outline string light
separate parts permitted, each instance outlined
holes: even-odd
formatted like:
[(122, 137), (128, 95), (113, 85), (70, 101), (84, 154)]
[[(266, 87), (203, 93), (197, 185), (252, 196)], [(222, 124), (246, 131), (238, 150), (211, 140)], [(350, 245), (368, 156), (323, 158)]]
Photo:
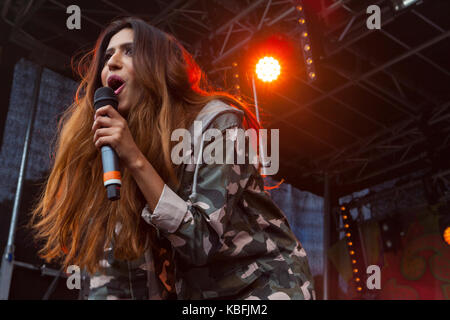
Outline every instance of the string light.
[(303, 9), (304, 8), (300, 5), (299, 4), (296, 8), (300, 13)]
[(297, 21), (301, 24), (305, 24), (306, 20), (305, 22), (305, 19), (301, 18)]
[(313, 60), (310, 58), (307, 59), (307, 64), (310, 65), (312, 64)]
[(306, 38), (307, 36), (308, 38), (308, 33), (306, 31), (302, 33), (302, 37)]
[(309, 44), (307, 44), (304, 46), (304, 50), (306, 51), (309, 51), (311, 48)]
[(361, 277), (360, 279), (361, 273), (358, 271), (364, 266), (357, 263), (358, 261), (357, 250), (359, 250), (359, 245), (354, 243), (355, 240), (352, 237), (351, 226), (353, 229), (353, 221), (350, 213), (350, 209), (346, 205), (342, 205), (339, 207), (342, 218), (343, 225), (345, 232), (345, 237), (349, 255), (351, 263), (353, 277), (352, 277), (357, 285), (353, 288), (357, 291), (358, 295), (363, 291), (361, 284)]

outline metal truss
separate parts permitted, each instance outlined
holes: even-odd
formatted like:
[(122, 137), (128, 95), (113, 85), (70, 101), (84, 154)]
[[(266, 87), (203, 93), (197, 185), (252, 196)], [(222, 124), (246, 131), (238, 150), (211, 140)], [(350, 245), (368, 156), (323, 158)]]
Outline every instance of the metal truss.
[[(392, 130), (386, 131), (382, 131), (366, 139), (363, 144), (357, 143), (352, 146), (343, 149), (331, 158), (321, 159), (327, 161), (317, 165), (338, 175), (342, 175), (351, 171), (356, 172), (346, 183), (356, 183), (381, 174), (415, 161), (419, 159), (426, 158), (426, 154), (411, 154), (413, 147), (426, 141), (422, 134), (418, 129), (417, 124), (417, 120), (409, 119), (395, 126)], [(449, 102), (438, 108), (431, 119), (429, 120), (428, 125), (433, 126), (449, 121), (450, 117)], [(392, 156), (396, 156), (399, 161), (376, 172), (367, 173), (364, 177), (362, 174), (370, 163)], [(443, 131), (442, 144), (444, 148), (448, 146), (448, 142), (450, 134), (448, 126), (447, 129)]]
[[(329, 97), (353, 85), (353, 83), (364, 80), (389, 67), (415, 54), (420, 51), (433, 45), (441, 41), (450, 36), (450, 31), (447, 31), (410, 50), (383, 64), (353, 79), (317, 98), (303, 105), (303, 108), (305, 108), (320, 102)], [(274, 120), (279, 120), (289, 118), (303, 109), (295, 109), (282, 115)], [(410, 115), (415, 115), (410, 111), (404, 111)]]
[[(428, 205), (425, 194), (422, 177), (426, 173), (422, 172), (422, 175), (417, 177), (406, 183), (401, 185), (370, 193), (364, 196), (352, 199), (347, 205), (350, 210), (354, 208), (360, 208), (364, 206), (369, 206), (371, 213), (371, 219), (382, 219), (390, 214), (414, 208), (426, 207)], [(450, 170), (440, 172), (432, 175), (431, 180), (435, 183), (439, 180), (450, 191)], [(450, 194), (447, 193), (442, 196), (440, 202), (449, 199)]]
[[(211, 51), (210, 55), (211, 63), (213, 67), (220, 67), (220, 63), (244, 47), (263, 26), (271, 26), (280, 21), (291, 21), (294, 27), (297, 18), (295, 8), (292, 1), (258, 0), (252, 1), (250, 5), (244, 8), (226, 6), (229, 10), (233, 10), (236, 15), (209, 34), (208, 38), (210, 46)], [(250, 18), (256, 14), (255, 10), (261, 7), (265, 7), (263, 13), (258, 17), (255, 23)], [(195, 56), (199, 56), (199, 51), (203, 50), (199, 41), (196, 46)], [(225, 6), (227, 1), (215, 1)], [(218, 42), (221, 45), (213, 45)]]
[[(300, 77), (294, 77), (299, 81), (320, 93), (320, 96), (307, 103), (302, 105), (279, 93), (274, 94), (298, 107), (280, 116), (272, 115), (271, 123), (281, 122), (292, 127), (332, 150), (329, 154), (314, 163), (321, 170), (342, 171), (346, 164), (352, 171), (358, 162), (354, 160), (360, 147), (360, 152), (367, 152), (366, 147), (372, 142), (391, 138), (400, 132), (396, 126), (391, 127), (365, 114), (354, 107), (336, 97), (338, 93), (352, 85), (356, 85), (376, 96), (408, 116), (406, 123), (413, 123), (423, 105), (415, 106), (406, 100), (402, 87), (412, 89), (424, 99), (436, 106), (443, 102), (423, 90), (414, 86), (406, 79), (391, 72), (389, 67), (415, 54), (447, 76), (449, 72), (420, 53), (424, 49), (447, 38), (449, 33), (418, 12), (410, 10), (418, 17), (442, 33), (438, 36), (415, 48), (411, 48), (383, 30), (384, 35), (405, 48), (407, 52), (380, 65), (369, 60), (372, 69), (364, 74), (352, 75), (341, 69), (324, 65), (347, 79), (346, 83), (328, 92)], [(138, 14), (129, 12), (120, 6), (108, 0), (100, 0), (110, 8), (109, 14), (139, 16), (156, 25), (174, 33), (174, 27), (195, 34), (199, 40), (194, 43), (183, 43), (196, 57), (204, 55), (206, 43), (210, 51), (208, 55), (213, 67), (208, 73), (213, 74), (229, 67), (221, 65), (225, 60), (235, 54), (247, 44), (257, 32), (265, 26), (273, 26), (279, 22), (292, 23), (292, 30), (288, 35), (295, 38), (299, 32), (294, 1), (259, 0), (251, 1), (243, 7), (241, 2), (218, 0), (213, 1), (235, 14), (230, 20), (218, 26), (211, 21), (208, 6), (211, 2), (200, 0), (192, 0), (188, 1), (174, 0), (169, 3), (157, 1), (162, 11), (155, 16), (144, 12)], [(329, 50), (327, 58), (345, 49), (359, 59), (365, 59), (364, 54), (351, 45), (373, 32), (356, 23), (357, 19), (365, 15), (365, 11), (354, 12), (346, 6), (347, 1), (336, 1), (334, 5), (330, 6), (321, 13), (322, 19), (341, 5), (352, 14), (350, 18), (326, 33), (326, 37), (330, 37), (343, 28), (344, 30), (331, 41), (334, 47)], [(359, 137), (350, 130), (314, 111), (312, 106), (328, 98), (338, 105), (350, 110), (382, 130), (376, 135), (364, 139)], [(355, 140), (354, 144), (342, 150), (331, 143), (290, 122), (291, 116), (299, 112), (309, 112)], [(41, 0), (30, 6), (29, 15), (13, 30), (10, 39), (14, 42), (40, 54), (41, 59), (47, 57), (45, 61), (49, 66), (66, 65), (70, 58), (45, 45), (45, 41), (40, 41), (25, 33), (20, 27), (45, 1)], [(392, 78), (398, 92), (393, 91), (373, 81), (370, 77), (381, 71)], [(82, 9), (82, 18), (100, 29), (104, 27), (90, 16), (101, 13)], [(68, 40), (84, 46), (87, 42), (80, 37), (72, 37)], [(46, 1), (60, 8), (67, 7), (57, 0)], [(57, 27), (46, 21), (44, 27), (57, 32)], [(288, 165), (297, 165), (297, 159), (283, 162)], [(395, 17), (381, 20), (383, 25), (390, 23)], [(189, 27), (182, 21), (189, 21), (195, 24), (196, 28)], [(370, 158), (359, 163), (366, 166)], [(409, 146), (407, 137), (402, 145)], [(383, 8), (382, 14), (389, 9)], [(382, 0), (374, 4), (383, 4)], [(412, 132), (410, 138), (415, 137)]]

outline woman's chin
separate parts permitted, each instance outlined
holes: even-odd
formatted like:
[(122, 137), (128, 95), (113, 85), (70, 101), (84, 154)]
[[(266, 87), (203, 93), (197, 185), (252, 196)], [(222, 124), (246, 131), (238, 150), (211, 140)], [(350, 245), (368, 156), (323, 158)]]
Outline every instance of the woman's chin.
[(128, 114), (128, 110), (129, 108), (125, 106), (125, 107), (119, 104), (118, 107), (118, 111), (121, 115), (122, 117), (126, 117)]

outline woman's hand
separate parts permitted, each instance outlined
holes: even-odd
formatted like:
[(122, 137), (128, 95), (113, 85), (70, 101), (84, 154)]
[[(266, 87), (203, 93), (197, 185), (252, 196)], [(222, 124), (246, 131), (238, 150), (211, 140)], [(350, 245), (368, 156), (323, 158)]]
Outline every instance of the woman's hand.
[(98, 109), (95, 114), (94, 122), (91, 130), (94, 132), (94, 136), (93, 140), (96, 148), (100, 149), (102, 146), (107, 145), (111, 146), (115, 151), (123, 164), (129, 168), (135, 165), (137, 161), (143, 157), (141, 152), (135, 143), (127, 124), (126, 120), (122, 117), (118, 111), (114, 109), (111, 105), (107, 105)]

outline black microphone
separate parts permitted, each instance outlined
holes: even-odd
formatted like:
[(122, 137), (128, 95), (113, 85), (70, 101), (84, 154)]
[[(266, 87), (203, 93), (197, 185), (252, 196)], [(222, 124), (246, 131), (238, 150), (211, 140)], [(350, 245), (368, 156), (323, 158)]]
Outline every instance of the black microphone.
[[(103, 181), (106, 188), (108, 199), (112, 201), (120, 199), (121, 176), (118, 157), (115, 151), (110, 146), (106, 145), (101, 147), (101, 151), (103, 170)], [(109, 87), (101, 87), (96, 90), (94, 96), (94, 106), (95, 110), (106, 105), (110, 105), (117, 110), (118, 102), (117, 98), (113, 90)]]

